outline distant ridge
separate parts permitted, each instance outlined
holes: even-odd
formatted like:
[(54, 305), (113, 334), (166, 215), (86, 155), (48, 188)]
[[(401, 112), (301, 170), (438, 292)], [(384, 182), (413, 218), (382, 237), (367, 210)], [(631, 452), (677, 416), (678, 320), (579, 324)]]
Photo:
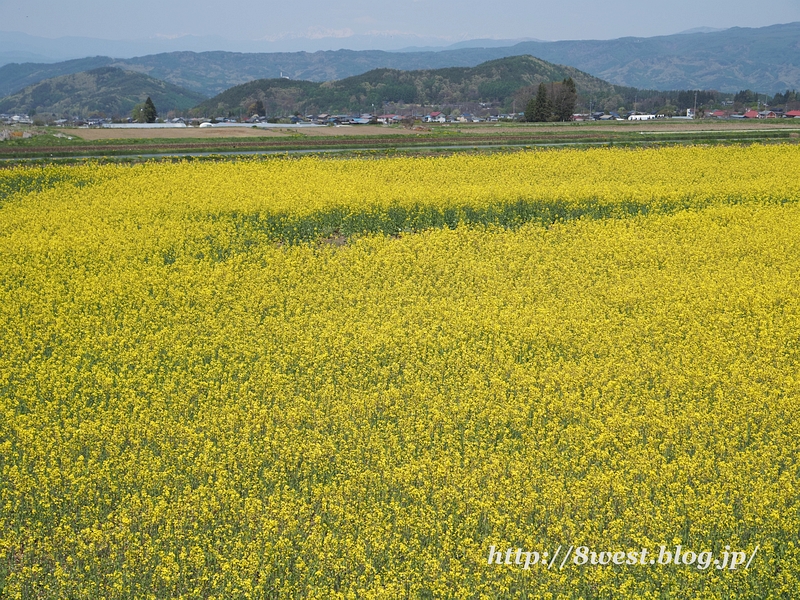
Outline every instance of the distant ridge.
[(530, 41), (509, 46), (489, 48), (462, 48), (413, 52), (355, 51), (347, 50), (308, 52), (256, 53), (211, 52), (171, 52), (121, 60), (105, 57), (97, 57), (50, 64), (10, 64), (0, 67), (0, 97), (47, 78), (87, 70), (101, 66), (114, 66), (147, 74), (208, 96), (213, 96), (232, 86), (263, 78), (279, 78), (282, 73), (293, 79), (316, 81), (339, 80), (378, 68), (409, 70), (475, 66), (484, 62), (510, 56), (531, 55), (552, 63), (570, 66), (615, 84), (646, 89), (716, 89), (728, 93), (750, 88), (763, 94), (800, 88), (800, 22), (757, 28), (733, 28), (709, 33), (687, 33), (647, 38), (632, 37), (608, 40), (542, 42)]
[(422, 52), (452, 50), (467, 48), (492, 48), (509, 47), (521, 43), (530, 41), (539, 42), (545, 41), (534, 38), (504, 39), (497, 39), (485, 38), (483, 39), (473, 39), (442, 46), (431, 46), (421, 47), (417, 46), (407, 47), (394, 51), (397, 52)]
[[(67, 36), (52, 38), (29, 35), (23, 32), (0, 31), (0, 66), (9, 62), (17, 62), (21, 60), (5, 54), (36, 56), (36, 59), (21, 59), (49, 63), (99, 55), (123, 59), (154, 54), (189, 51), (194, 52), (222, 51), (243, 53), (310, 52), (344, 49), (398, 51), (411, 47), (441, 50), (450, 46), (453, 42), (439, 36), (429, 36), (409, 34), (379, 34), (353, 35), (345, 37), (286, 37), (273, 40), (230, 40), (220, 36), (208, 35), (186, 35), (175, 37), (158, 36), (132, 39), (116, 40), (77, 36)], [(487, 46), (484, 40), (459, 42), (471, 47)], [(499, 40), (500, 45), (508, 46), (528, 39)]]
[(726, 30), (723, 28), (701, 27), (697, 27), (678, 32), (679, 36), (681, 34), (708, 33), (712, 33)]

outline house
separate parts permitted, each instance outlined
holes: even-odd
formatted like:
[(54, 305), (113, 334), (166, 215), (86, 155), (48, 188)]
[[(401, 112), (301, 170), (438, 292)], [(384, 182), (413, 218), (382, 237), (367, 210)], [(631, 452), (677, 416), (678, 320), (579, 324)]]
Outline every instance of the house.
[(743, 116), (745, 118), (759, 118), (759, 113), (755, 110), (751, 109), (747, 111), (746, 111)]
[(465, 113), (452, 120), (462, 123), (477, 123), (482, 122), (482, 119), (479, 117), (470, 113)]
[(793, 111), (789, 111), (784, 114), (784, 117), (789, 118), (800, 118), (800, 110), (791, 110)]
[(775, 112), (770, 110), (765, 110), (758, 113), (758, 118), (776, 118), (777, 116)]

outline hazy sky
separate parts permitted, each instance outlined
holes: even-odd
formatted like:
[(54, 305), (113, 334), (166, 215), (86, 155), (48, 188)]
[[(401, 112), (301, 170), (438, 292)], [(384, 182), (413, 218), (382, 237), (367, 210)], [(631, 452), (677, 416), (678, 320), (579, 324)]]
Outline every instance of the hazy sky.
[(503, 2), (408, 0), (404, 2), (380, 0), (303, 0), (298, 2), (241, 0), (232, 3), (204, 0), (134, 0), (123, 2), (104, 0), (0, 0), (0, 29), (47, 37), (80, 36), (109, 39), (132, 39), (158, 36), (213, 35), (232, 40), (277, 40), (291, 38), (347, 37), (353, 35), (382, 35), (436, 37), (445, 42), (476, 38), (601, 39), (669, 34), (701, 26), (720, 28), (735, 26), (753, 27), (800, 21), (800, 0), (775, 0), (765, 5), (749, 1), (705, 2), (694, 0), (674, 0), (662, 3), (630, 3), (577, 0), (562, 2), (550, 0), (510, 0)]

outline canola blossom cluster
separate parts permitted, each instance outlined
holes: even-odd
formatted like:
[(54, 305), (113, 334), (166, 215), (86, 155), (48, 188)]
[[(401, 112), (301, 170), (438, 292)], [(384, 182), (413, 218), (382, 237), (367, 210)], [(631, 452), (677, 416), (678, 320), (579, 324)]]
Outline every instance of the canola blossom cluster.
[[(11, 168), (0, 173), (0, 598), (792, 598), (800, 588), (800, 182), (800, 146), (776, 145), (543, 151), (424, 158), (336, 159), (315, 158)], [(568, 568), (526, 568), (491, 560), (493, 550), (567, 549), (661, 549), (683, 557), (753, 557), (747, 569), (699, 568), (676, 561), (589, 564), (574, 560)]]

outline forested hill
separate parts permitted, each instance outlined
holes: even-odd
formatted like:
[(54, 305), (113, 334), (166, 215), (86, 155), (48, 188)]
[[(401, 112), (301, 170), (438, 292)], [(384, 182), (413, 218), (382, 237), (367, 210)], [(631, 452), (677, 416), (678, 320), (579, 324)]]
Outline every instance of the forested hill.
[(66, 75), (45, 80), (29, 86), (10, 96), (0, 99), (0, 113), (11, 113), (65, 116), (89, 116), (95, 114), (103, 114), (110, 117), (129, 116), (133, 107), (150, 96), (160, 114), (164, 115), (171, 110), (184, 111), (204, 99), (203, 95), (142, 74), (111, 67), (101, 67), (85, 72)]
[(430, 70), (402, 71), (390, 69), (378, 69), (339, 81), (320, 83), (282, 79), (263, 79), (236, 86), (200, 104), (193, 112), (208, 116), (232, 113), (238, 114), (260, 100), (268, 115), (294, 112), (329, 113), (360, 111), (383, 111), (385, 104), (402, 103), (434, 106), (477, 103), (492, 103), (509, 108), (515, 105), (520, 111), (541, 82), (561, 81), (569, 76), (573, 79), (581, 96), (597, 98), (610, 98), (621, 93), (622, 89), (573, 68), (549, 63), (531, 56), (517, 56), (487, 62), (471, 68), (458, 67)]

